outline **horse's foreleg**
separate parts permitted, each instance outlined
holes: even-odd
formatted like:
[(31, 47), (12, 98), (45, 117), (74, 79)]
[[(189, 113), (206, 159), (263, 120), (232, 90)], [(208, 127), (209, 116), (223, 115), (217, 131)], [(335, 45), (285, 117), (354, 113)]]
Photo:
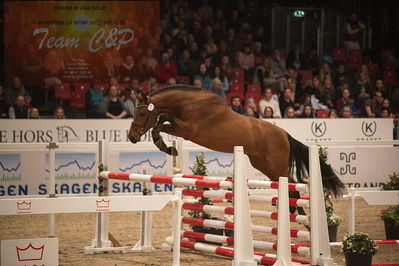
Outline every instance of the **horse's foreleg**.
[(170, 115), (168, 114), (161, 114), (158, 119), (158, 120), (157, 124), (153, 127), (152, 134), (153, 141), (156, 146), (162, 151), (170, 155), (177, 156), (178, 154), (177, 150), (173, 147), (167, 147), (160, 133), (163, 129), (163, 127), (167, 126), (169, 125), (164, 125), (165, 122), (169, 122), (170, 120)]

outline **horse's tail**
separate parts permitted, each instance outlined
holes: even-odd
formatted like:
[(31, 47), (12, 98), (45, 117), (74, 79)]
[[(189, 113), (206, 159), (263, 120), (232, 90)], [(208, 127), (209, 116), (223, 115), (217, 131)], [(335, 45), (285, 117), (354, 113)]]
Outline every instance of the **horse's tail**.
[[(305, 183), (305, 179), (309, 172), (309, 148), (305, 145), (288, 134), (287, 133), (290, 146), (289, 171), (290, 176), (293, 176), (295, 170), (296, 177), (299, 183)], [(330, 165), (329, 165), (319, 157), (321, 173), (323, 186), (327, 191), (329, 193), (335, 196), (342, 195), (342, 191), (345, 186), (334, 172)], [(305, 172), (304, 166), (307, 170)]]

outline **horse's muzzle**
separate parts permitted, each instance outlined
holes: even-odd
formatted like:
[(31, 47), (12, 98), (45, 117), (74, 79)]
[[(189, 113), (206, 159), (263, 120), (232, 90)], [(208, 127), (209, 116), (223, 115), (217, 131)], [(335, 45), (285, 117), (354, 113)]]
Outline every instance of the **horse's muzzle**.
[(136, 140), (137, 139), (133, 136), (129, 136), (129, 140), (134, 144), (138, 142), (139, 140), (140, 142), (140, 139)]

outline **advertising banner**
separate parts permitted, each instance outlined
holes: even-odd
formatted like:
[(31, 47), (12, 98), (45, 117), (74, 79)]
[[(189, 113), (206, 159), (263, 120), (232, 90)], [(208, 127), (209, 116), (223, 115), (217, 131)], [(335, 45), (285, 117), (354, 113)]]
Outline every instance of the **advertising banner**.
[[(131, 119), (114, 120), (96, 119), (79, 119), (73, 120), (67, 119), (57, 120), (53, 119), (27, 120), (18, 119), (16, 120), (3, 120), (0, 127), (0, 143), (37, 143), (58, 142), (62, 143), (73, 142), (97, 142), (102, 139), (112, 142), (125, 142), (129, 141), (127, 136), (131, 123)], [(295, 138), (303, 142), (307, 142), (320, 141), (324, 142), (335, 141), (368, 141), (393, 140), (393, 120), (380, 118), (376, 119), (362, 119), (273, 119), (268, 121), (284, 129)], [(141, 142), (152, 142), (149, 132), (141, 138)], [(175, 137), (169, 136), (165, 136), (165, 141), (170, 141)], [(236, 131), (240, 131), (239, 126)]]
[(118, 76), (118, 67), (128, 55), (137, 58), (149, 48), (156, 54), (159, 49), (159, 2), (154, 1), (24, 1), (5, 1), (4, 37), (5, 74), (6, 80), (10, 81), (14, 76), (21, 76), (26, 84), (45, 84), (50, 86), (58, 83), (69, 82), (89, 82), (95, 79), (104, 81), (113, 76)]

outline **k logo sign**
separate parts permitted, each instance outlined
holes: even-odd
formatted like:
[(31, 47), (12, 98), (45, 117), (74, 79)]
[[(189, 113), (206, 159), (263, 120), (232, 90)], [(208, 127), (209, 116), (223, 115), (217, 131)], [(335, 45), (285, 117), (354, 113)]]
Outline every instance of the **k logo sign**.
[(322, 121), (324, 122), (312, 122), (311, 124), (311, 128), (312, 134), (316, 137), (321, 137), (326, 133), (327, 127), (326, 122)]
[(370, 122), (364, 121), (362, 123), (362, 131), (365, 136), (370, 137), (374, 135), (376, 133), (377, 129), (377, 125), (375, 121)]

